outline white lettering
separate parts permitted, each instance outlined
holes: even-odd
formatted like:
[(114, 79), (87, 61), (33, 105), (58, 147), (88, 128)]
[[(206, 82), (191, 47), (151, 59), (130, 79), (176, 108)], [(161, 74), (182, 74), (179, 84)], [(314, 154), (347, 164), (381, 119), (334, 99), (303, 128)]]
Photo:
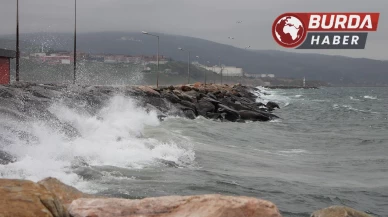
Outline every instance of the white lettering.
[(372, 24), (371, 17), (370, 15), (367, 15), (364, 19), (359, 28), (362, 29), (366, 26), (368, 29), (372, 29), (373, 28)]
[(339, 45), (340, 43), (341, 36), (337, 35), (335, 35), (333, 39), (333, 45)]
[(351, 44), (354, 45), (358, 45), (359, 36), (355, 35), (353, 35), (352, 38)]
[(315, 44), (314, 43), (318, 45), (319, 43), (320, 36), (316, 36), (314, 35), (312, 36), (311, 45)]
[[(358, 28), (358, 27), (360, 24), (360, 16), (356, 15), (351, 15), (349, 16), (348, 25), (348, 29), (354, 29)], [(354, 25), (352, 25), (352, 24), (354, 20), (355, 18), (356, 20), (356, 21)]]
[(311, 29), (315, 29), (319, 28), (320, 24), (320, 19), (322, 18), (318, 15), (311, 15), (310, 18), (309, 24), (308, 28)]
[(335, 24), (335, 28), (339, 28), (340, 25), (342, 29), (345, 29), (346, 28), (345, 25), (347, 21), (347, 16), (343, 15), (337, 15), (336, 18)]
[(330, 17), (330, 21), (329, 25), (326, 25), (327, 17), (327, 15), (323, 15), (322, 22), (321, 24), (323, 29), (331, 29), (333, 26), (334, 21), (335, 17), (335, 15), (331, 15)]
[(330, 45), (330, 39), (328, 35), (326, 37), (325, 35), (323, 42), (322, 40), (322, 45), (326, 44), (329, 45)]
[(343, 41), (343, 45), (348, 45), (349, 37), (351, 36), (347, 35), (345, 37), (344, 35)]

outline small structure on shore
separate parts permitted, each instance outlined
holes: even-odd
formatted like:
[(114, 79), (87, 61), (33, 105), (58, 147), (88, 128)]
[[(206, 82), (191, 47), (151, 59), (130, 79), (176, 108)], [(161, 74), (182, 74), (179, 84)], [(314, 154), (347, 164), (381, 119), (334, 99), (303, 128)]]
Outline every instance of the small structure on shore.
[(5, 84), (9, 84), (10, 82), (10, 59), (16, 57), (16, 52), (12, 50), (0, 49), (0, 85)]

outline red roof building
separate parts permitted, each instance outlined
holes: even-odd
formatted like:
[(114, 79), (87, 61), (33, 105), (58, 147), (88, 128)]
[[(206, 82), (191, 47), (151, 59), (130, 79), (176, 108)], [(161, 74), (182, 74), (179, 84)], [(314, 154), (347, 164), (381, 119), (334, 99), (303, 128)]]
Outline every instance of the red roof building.
[(0, 50), (0, 85), (9, 84), (10, 82), (10, 59), (16, 57), (16, 52), (11, 50), (1, 49)]

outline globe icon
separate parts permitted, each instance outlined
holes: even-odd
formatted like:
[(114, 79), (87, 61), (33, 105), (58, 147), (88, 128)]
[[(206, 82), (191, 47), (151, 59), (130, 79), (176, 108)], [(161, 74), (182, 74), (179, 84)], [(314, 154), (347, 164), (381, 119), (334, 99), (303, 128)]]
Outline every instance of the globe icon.
[(283, 16), (276, 20), (278, 20), (275, 24), (273, 30), (276, 36), (278, 43), (282, 45), (287, 47), (291, 47), (299, 45), (304, 40), (305, 36), (305, 30), (302, 22), (297, 17), (293, 16)]

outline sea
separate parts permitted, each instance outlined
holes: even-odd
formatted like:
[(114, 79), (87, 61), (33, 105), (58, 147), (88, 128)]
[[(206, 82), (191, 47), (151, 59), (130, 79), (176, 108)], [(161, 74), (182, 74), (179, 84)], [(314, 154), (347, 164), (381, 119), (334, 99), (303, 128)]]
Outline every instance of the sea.
[[(33, 115), (21, 119), (12, 115), (1, 104), (0, 109), (0, 149), (14, 156), (16, 161), (7, 165), (0, 165), (0, 177), (38, 181), (47, 177), (54, 177), (85, 192), (106, 196), (135, 199), (171, 195), (219, 194), (256, 197), (271, 201), (276, 204), (284, 217), (308, 217), (313, 211), (335, 205), (349, 206), (377, 217), (388, 217), (388, 88), (380, 87), (326, 87), (315, 89), (272, 90), (259, 87), (260, 91), (256, 93), (258, 102), (278, 101), (281, 109), (273, 112), (281, 118), (270, 122), (233, 123), (212, 121), (201, 117), (193, 120), (170, 116), (161, 122), (154, 112), (147, 113), (143, 108), (137, 107), (134, 99), (118, 95), (108, 99), (103, 107), (95, 108), (93, 112), (83, 109), (85, 105), (54, 101), (48, 109), (44, 111), (63, 124), (56, 124), (49, 118), (43, 119)], [(70, 126), (78, 131), (74, 134), (64, 133), (63, 127)]]

